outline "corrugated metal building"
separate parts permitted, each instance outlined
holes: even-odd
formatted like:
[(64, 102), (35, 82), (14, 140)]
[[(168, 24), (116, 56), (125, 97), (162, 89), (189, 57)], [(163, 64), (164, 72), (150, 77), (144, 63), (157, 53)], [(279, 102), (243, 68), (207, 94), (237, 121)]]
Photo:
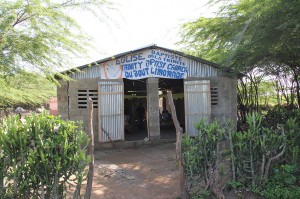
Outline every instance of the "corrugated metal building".
[[(165, 100), (166, 90), (172, 90), (178, 118), (186, 133), (193, 135), (197, 134), (193, 124), (203, 117), (223, 120), (224, 117), (236, 120), (236, 87), (237, 82), (235, 77), (230, 77), (228, 71), (222, 70), (217, 64), (176, 51), (153, 45), (120, 54), (88, 64), (66, 72), (74, 81), (60, 81), (61, 86), (58, 87), (58, 112), (63, 118), (73, 120), (83, 120), (86, 128), (88, 123), (87, 98), (92, 97), (94, 104), (94, 126), (95, 138), (99, 143), (117, 140), (143, 140), (146, 136), (149, 140), (175, 138), (175, 130), (170, 117), (164, 118), (169, 108)], [(145, 116), (141, 121), (138, 117), (137, 108), (140, 104), (145, 110)]]

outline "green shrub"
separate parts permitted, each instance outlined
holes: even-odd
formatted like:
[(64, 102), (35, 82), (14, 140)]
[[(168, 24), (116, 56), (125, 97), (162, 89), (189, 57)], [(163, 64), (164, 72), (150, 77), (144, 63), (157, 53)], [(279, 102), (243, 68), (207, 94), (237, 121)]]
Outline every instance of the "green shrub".
[[(295, 177), (291, 174), (294, 170), (294, 166), (285, 166), (277, 167), (284, 163), (296, 165), (295, 168), (299, 166), (300, 136), (299, 120), (295, 118), (289, 118), (281, 124), (276, 125), (276, 127), (266, 127), (263, 116), (258, 114), (253, 113), (246, 116), (247, 124), (247, 128), (243, 131), (236, 131), (234, 127), (233, 122), (225, 121), (224, 128), (216, 121), (209, 123), (203, 119), (194, 125), (198, 131), (197, 136), (193, 138), (188, 136), (184, 137), (182, 145), (182, 151), (184, 170), (189, 179), (188, 188), (199, 196), (204, 189), (199, 192), (197, 189), (201, 185), (206, 188), (210, 188), (212, 180), (218, 173), (218, 178), (231, 172), (232, 174), (232, 181), (226, 185), (228, 188), (249, 187), (256, 188), (260, 194), (263, 187), (266, 191), (264, 193), (265, 198), (269, 194), (284, 198), (294, 198), (292, 196), (298, 196), (296, 198), (300, 198), (299, 194), (299, 189), (296, 185)], [(221, 144), (226, 147), (218, 150), (218, 144)], [(279, 189), (283, 193), (277, 193)], [(227, 146), (222, 144), (226, 141)], [(280, 169), (273, 169), (278, 167)]]
[(289, 199), (300, 198), (300, 187), (298, 186), (297, 186), (295, 174), (294, 174), (296, 170), (296, 166), (292, 165), (282, 165), (274, 169), (274, 174), (269, 181), (263, 188), (259, 193), (262, 196), (268, 199)]
[(242, 187), (243, 187), (242, 183), (238, 181), (231, 181), (227, 183), (228, 190), (229, 189), (236, 189)]
[(285, 122), (284, 127), (285, 132), (287, 139), (287, 148), (284, 158), (285, 156), (285, 160), (290, 164), (298, 164), (299, 166), (300, 144), (300, 116), (298, 121), (297, 118), (290, 118)]
[(89, 141), (88, 137), (84, 132), (80, 130), (80, 126), (76, 123), (71, 121), (64, 121), (59, 118), (45, 114), (28, 116), (23, 123), (19, 121), (19, 116), (10, 116), (1, 121), (0, 126), (0, 154), (1, 158), (0, 167), (0, 172), (3, 176), (0, 176), (0, 198), (62, 198), (66, 197), (67, 187), (73, 185), (72, 193), (76, 198), (80, 193), (81, 183), (85, 175), (84, 170), (89, 161), (89, 157), (86, 156), (86, 149)]
[(272, 129), (263, 127), (262, 122), (262, 116), (258, 114), (252, 114), (246, 116), (248, 129), (246, 131), (238, 132), (233, 132), (232, 136), (232, 140), (234, 153), (235, 167), (239, 181), (246, 185), (259, 186), (266, 182), (268, 178), (270, 173), (271, 167), (278, 159), (282, 157), (286, 147), (286, 136), (284, 133), (282, 128), (274, 130)]
[(183, 150), (183, 158), (184, 170), (188, 177), (191, 186), (187, 188), (191, 192), (190, 194), (195, 198), (203, 197), (211, 191), (199, 188), (197, 185), (201, 180), (207, 185), (203, 187), (213, 186), (209, 183), (212, 182), (215, 176), (219, 174), (220, 167), (219, 162), (223, 155), (219, 147), (220, 142), (224, 139), (224, 131), (221, 127), (219, 121), (213, 121), (212, 123), (208, 123), (204, 118), (197, 123), (196, 122), (195, 127), (198, 131), (197, 136), (193, 138), (188, 136), (184, 137), (182, 144)]
[(298, 109), (289, 109), (285, 107), (279, 106), (275, 106), (269, 110), (265, 116), (264, 122), (264, 126), (267, 127), (272, 128), (276, 128), (278, 124), (285, 124), (288, 119), (293, 118), (297, 120), (298, 121), (300, 121), (300, 110)]
[(183, 160), (185, 171), (191, 179), (196, 175), (204, 176), (204, 172), (208, 169), (208, 163), (213, 164), (216, 160), (218, 155), (217, 148), (218, 143), (224, 138), (224, 130), (220, 127), (220, 123), (217, 121), (210, 123), (203, 119), (196, 123), (195, 127), (198, 131), (197, 136), (194, 138), (187, 136), (184, 137), (183, 142)]
[(206, 199), (212, 196), (212, 195), (211, 191), (207, 190), (201, 190), (203, 191), (198, 190), (200, 191), (195, 193), (189, 198), (194, 199)]
[(269, 128), (276, 129), (281, 124), (284, 128), (287, 139), (287, 147), (285, 155), (285, 159), (288, 163), (295, 164), (299, 164), (300, 146), (300, 110), (298, 109), (289, 109), (286, 107), (278, 106), (273, 107), (275, 108), (270, 109), (265, 117), (264, 122), (264, 126)]
[(287, 165), (281, 165), (274, 169), (274, 174), (271, 179), (270, 182), (274, 183), (272, 184), (277, 184), (287, 186), (292, 185), (296, 183), (296, 178), (294, 175), (294, 174), (296, 171), (297, 170), (295, 165), (289, 165), (285, 164)]

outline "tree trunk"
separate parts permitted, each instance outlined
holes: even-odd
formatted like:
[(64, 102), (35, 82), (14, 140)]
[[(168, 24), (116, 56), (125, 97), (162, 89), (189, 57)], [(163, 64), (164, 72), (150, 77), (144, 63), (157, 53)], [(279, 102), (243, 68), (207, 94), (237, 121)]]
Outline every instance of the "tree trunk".
[(299, 74), (298, 74), (296, 70), (297, 69), (293, 70), (295, 83), (296, 83), (296, 92), (297, 100), (298, 108), (300, 108), (300, 88), (299, 81), (300, 81), (298, 77)]
[(182, 198), (184, 199), (188, 198), (188, 195), (186, 191), (186, 180), (183, 167), (182, 156), (182, 147), (181, 149), (182, 143), (182, 137), (183, 129), (181, 128), (177, 118), (177, 116), (174, 103), (173, 101), (172, 92), (170, 91), (169, 90), (167, 94), (168, 100), (168, 102), (171, 109), (172, 118), (176, 129), (176, 156), (178, 163), (179, 172), (180, 182), (180, 187)]
[(232, 173), (232, 177), (233, 181), (236, 181), (236, 173), (235, 168), (236, 168), (235, 164), (235, 160), (234, 149), (232, 137), (232, 132), (230, 128), (229, 133), (229, 143), (230, 147), (231, 159)]
[(88, 109), (90, 117), (89, 126), (90, 141), (89, 152), (91, 159), (91, 161), (89, 165), (88, 179), (87, 180), (86, 193), (84, 198), (86, 199), (90, 199), (92, 190), (93, 179), (94, 169), (94, 142), (93, 125), (93, 102), (91, 98), (89, 98), (88, 101)]

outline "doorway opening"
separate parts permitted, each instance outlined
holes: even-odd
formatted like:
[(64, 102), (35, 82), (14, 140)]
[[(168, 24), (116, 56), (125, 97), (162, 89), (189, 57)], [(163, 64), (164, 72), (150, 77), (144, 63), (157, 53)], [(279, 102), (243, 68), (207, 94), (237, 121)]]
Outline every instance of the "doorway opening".
[(142, 140), (148, 137), (147, 122), (146, 114), (147, 108), (147, 98), (146, 79), (133, 80), (127, 79), (123, 79), (124, 83), (124, 132), (125, 136), (124, 137), (126, 141), (131, 141)]
[(177, 118), (182, 128), (185, 129), (185, 119), (184, 98), (184, 90), (183, 79), (168, 79), (160, 78), (159, 81), (159, 95), (160, 129), (160, 135), (161, 139), (176, 139), (176, 131), (173, 120), (171, 114), (171, 110), (169, 105), (167, 101), (167, 91), (172, 91), (174, 103), (176, 111)]

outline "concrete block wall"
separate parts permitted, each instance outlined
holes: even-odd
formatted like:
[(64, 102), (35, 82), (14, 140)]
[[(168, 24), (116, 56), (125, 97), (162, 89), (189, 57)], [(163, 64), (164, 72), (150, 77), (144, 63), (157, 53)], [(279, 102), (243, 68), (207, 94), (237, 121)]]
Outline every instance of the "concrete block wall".
[(58, 116), (59, 114), (62, 118), (63, 119), (68, 119), (68, 82), (61, 80), (59, 82), (60, 85), (57, 87), (57, 91), (58, 107)]
[(217, 87), (218, 89), (218, 104), (216, 105), (212, 105), (211, 110), (212, 115), (212, 119), (216, 118), (223, 122), (224, 118), (229, 118), (236, 122), (237, 118), (237, 79), (235, 78), (219, 77), (215, 77), (217, 78), (210, 78), (211, 86), (212, 87)]
[(155, 140), (160, 139), (160, 132), (159, 113), (159, 103), (158, 84), (158, 78), (148, 78), (147, 81), (147, 110), (148, 116), (147, 114), (148, 122), (148, 132), (150, 139), (151, 140)]
[[(58, 114), (64, 119), (66, 119), (74, 121), (82, 121), (83, 123), (83, 127), (84, 131), (88, 133), (89, 127), (88, 128), (89, 122), (89, 116), (88, 109), (79, 109), (78, 106), (78, 90), (98, 90), (98, 83), (99, 79), (79, 79), (77, 80), (68, 82), (64, 81), (60, 81), (60, 85), (62, 85), (57, 89), (58, 101)], [(98, 108), (94, 108), (93, 111), (93, 129), (95, 137), (95, 143), (97, 143), (98, 139)]]

